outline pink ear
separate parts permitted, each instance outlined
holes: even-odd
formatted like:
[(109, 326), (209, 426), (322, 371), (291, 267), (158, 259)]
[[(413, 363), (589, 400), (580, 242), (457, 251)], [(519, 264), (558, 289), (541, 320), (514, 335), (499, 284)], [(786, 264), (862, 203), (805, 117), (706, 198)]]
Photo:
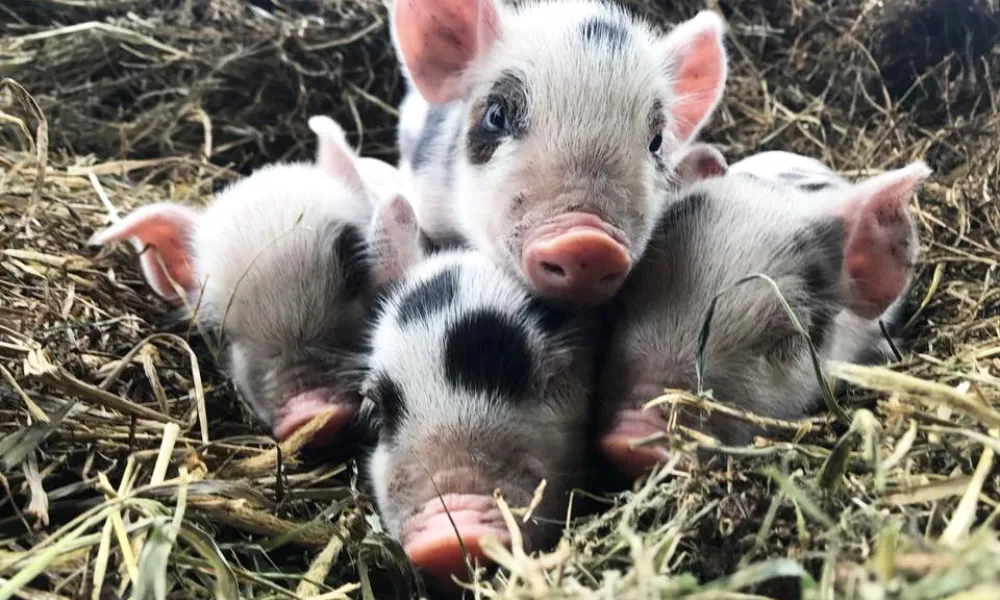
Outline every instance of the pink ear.
[(714, 110), (722, 96), (727, 76), (727, 59), (724, 46), (725, 24), (722, 18), (714, 12), (705, 9), (693, 18), (679, 25), (667, 35), (663, 42), (674, 100), (670, 107), (672, 130), (678, 141), (682, 143), (695, 137)]
[(393, 40), (413, 83), (424, 99), (433, 104), (442, 104), (456, 99), (464, 93), (463, 72), (474, 60), (489, 48), (498, 36), (498, 14), (492, 0), (395, 0), (392, 16)]
[(877, 176), (860, 183), (852, 189), (849, 201), (842, 208), (845, 214), (846, 236), (844, 267), (849, 284), (849, 308), (858, 315), (873, 320), (887, 309), (908, 287), (917, 248), (916, 232), (909, 211), (908, 204), (916, 186), (931, 174), (931, 170), (922, 162), (915, 162), (906, 167)]
[(141, 207), (122, 220), (103, 230), (96, 232), (87, 243), (91, 245), (104, 245), (129, 239), (140, 253), (140, 264), (145, 279), (152, 289), (165, 300), (180, 304), (180, 298), (176, 292), (171, 280), (181, 287), (188, 294), (197, 293), (198, 285), (193, 272), (190, 240), (198, 215), (194, 210), (174, 204), (160, 203)]
[(720, 151), (710, 144), (699, 143), (688, 145), (675, 153), (674, 158), (675, 165), (674, 170), (676, 181), (681, 186), (689, 185), (699, 180), (724, 176), (728, 169), (727, 161)]
[(421, 260), (423, 255), (420, 243), (420, 232), (415, 214), (411, 205), (402, 195), (396, 195), (390, 200), (379, 205), (375, 212), (369, 233), (369, 239), (375, 261), (374, 276), (376, 286), (401, 278), (405, 271)]
[(314, 116), (309, 119), (308, 124), (310, 128), (317, 136), (317, 150), (316, 161), (319, 166), (356, 189), (361, 190), (365, 189), (356, 164), (357, 156), (347, 143), (343, 129), (335, 120), (325, 116)]

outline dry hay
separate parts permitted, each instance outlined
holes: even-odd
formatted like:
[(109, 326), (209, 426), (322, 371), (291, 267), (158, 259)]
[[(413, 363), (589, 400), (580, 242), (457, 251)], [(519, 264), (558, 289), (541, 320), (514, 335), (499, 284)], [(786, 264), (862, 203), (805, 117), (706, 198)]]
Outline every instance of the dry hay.
[[(122, 213), (150, 200), (204, 202), (219, 185), (256, 164), (308, 153), (307, 115), (327, 112), (346, 125), (367, 153), (391, 156), (393, 115), (400, 84), (388, 43), (384, 9), (374, 0), (281, 1), (199, 0), (41, 0), (0, 5), (0, 74), (14, 78), (0, 90), (0, 484), (0, 598), (113, 598), (130, 589), (132, 597), (411, 597), (419, 587), (397, 548), (383, 537), (350, 463), (296, 459), (293, 443), (278, 451), (238, 403), (200, 335), (168, 319), (168, 310), (143, 286), (130, 249), (95, 252), (82, 244), (107, 219), (101, 193)], [(999, 472), (994, 455), (1000, 448), (1000, 290), (995, 283), (1000, 223), (1000, 54), (998, 8), (992, 0), (873, 1), (734, 0), (717, 3), (730, 20), (733, 73), (724, 106), (706, 134), (733, 159), (763, 149), (787, 149), (817, 156), (851, 176), (925, 157), (936, 172), (915, 203), (923, 241), (911, 345), (898, 366), (835, 370), (857, 388), (845, 402), (851, 426), (822, 419), (783, 425), (753, 448), (722, 449), (727, 458), (694, 467), (681, 451), (712, 442), (692, 432), (677, 432), (678, 459), (635, 490), (607, 500), (604, 515), (576, 520), (560, 548), (544, 556), (498, 555), (503, 574), (476, 584), (482, 597), (749, 598), (751, 593), (832, 598), (1000, 598)], [(634, 2), (669, 24), (694, 13), (696, 2)], [(675, 393), (669, 402), (700, 401)]]

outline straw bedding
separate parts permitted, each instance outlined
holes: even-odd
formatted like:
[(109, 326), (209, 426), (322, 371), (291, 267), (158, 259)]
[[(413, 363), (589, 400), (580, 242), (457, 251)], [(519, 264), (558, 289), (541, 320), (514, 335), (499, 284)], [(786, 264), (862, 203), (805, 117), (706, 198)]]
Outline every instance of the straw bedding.
[[(0, 598), (412, 597), (423, 589), (397, 548), (385, 538), (350, 460), (299, 456), (296, 439), (276, 449), (218, 372), (212, 344), (172, 315), (143, 285), (131, 247), (95, 251), (84, 244), (112, 207), (123, 213), (152, 200), (204, 203), (218, 187), (263, 163), (310, 154), (309, 115), (327, 113), (342, 123), (362, 153), (393, 160), (395, 110), (402, 84), (388, 38), (386, 11), (377, 0), (41, 0), (0, 6), (0, 336)], [(832, 373), (854, 385), (843, 402), (852, 422), (838, 423), (824, 415), (795, 424), (750, 448), (723, 449), (726, 458), (699, 464), (685, 458), (703, 439), (678, 434), (676, 461), (630, 492), (603, 499), (606, 511), (574, 520), (562, 544), (549, 555), (498, 555), (502, 569), (474, 584), (479, 597), (747, 598), (762, 595), (820, 598), (1000, 598), (1000, 489), (1000, 289), (997, 285), (1000, 219), (1000, 11), (994, 0), (843, 0), (710, 1), (729, 20), (732, 73), (723, 105), (705, 135), (732, 160), (760, 150), (782, 149), (813, 155), (854, 178), (924, 157), (936, 172), (912, 205), (921, 228), (921, 256), (908, 344), (899, 363), (886, 368), (843, 367)], [(629, 3), (666, 26), (694, 14), (700, 2), (636, 0)], [(698, 401), (675, 393), (671, 402)]]

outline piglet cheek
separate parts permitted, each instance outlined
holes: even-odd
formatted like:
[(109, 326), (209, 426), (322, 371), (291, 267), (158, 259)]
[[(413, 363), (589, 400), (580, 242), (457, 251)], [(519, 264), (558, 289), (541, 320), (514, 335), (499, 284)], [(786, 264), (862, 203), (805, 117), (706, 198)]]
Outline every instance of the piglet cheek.
[(316, 417), (329, 413), (329, 417), (321, 429), (313, 434), (310, 445), (317, 446), (329, 445), (336, 442), (341, 432), (357, 412), (359, 404), (355, 399), (340, 395), (328, 389), (320, 388), (299, 392), (287, 398), (274, 414), (274, 436), (280, 440), (284, 440)]
[(669, 458), (669, 451), (663, 447), (664, 440), (658, 440), (638, 445), (640, 441), (665, 432), (668, 425), (655, 409), (647, 410), (629, 409), (618, 412), (612, 427), (599, 438), (599, 449), (604, 456), (626, 476), (635, 479), (647, 474)]

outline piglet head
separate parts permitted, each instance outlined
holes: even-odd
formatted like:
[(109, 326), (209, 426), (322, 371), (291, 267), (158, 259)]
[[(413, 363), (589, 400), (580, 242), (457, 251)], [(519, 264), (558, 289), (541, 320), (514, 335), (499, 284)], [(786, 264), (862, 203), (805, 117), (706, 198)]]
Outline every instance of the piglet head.
[(552, 542), (572, 484), (581, 473), (587, 438), (593, 340), (584, 340), (582, 323), (530, 296), (521, 283), (479, 252), (444, 252), (428, 258), (391, 289), (373, 329), (369, 370), (362, 389), (380, 424), (379, 439), (367, 467), (382, 520), (415, 565), (440, 583), (449, 584), (452, 576), (466, 579), (465, 555), (483, 564), (485, 537), (509, 545), (512, 538), (492, 495), (497, 489), (512, 507), (527, 507), (542, 480), (547, 481), (542, 500), (527, 523), (517, 520), (529, 549)]
[(613, 296), (644, 249), (657, 214), (673, 188), (671, 154), (696, 136), (720, 99), (727, 73), (723, 20), (706, 10), (663, 37), (615, 6), (594, 2), (534, 2), (515, 8), (490, 0), (401, 0), (393, 6), (393, 35), (410, 79), (424, 98), (433, 103), (460, 102), (465, 117), (454, 155), (456, 214), (460, 229), (470, 242), (516, 273), (537, 292), (549, 298), (585, 304), (600, 304)]
[[(917, 163), (837, 190), (834, 200), (738, 173), (694, 185), (680, 202), (665, 213), (647, 253), (618, 298), (613, 309), (614, 328), (601, 385), (601, 406), (608, 426), (599, 443), (602, 452), (627, 475), (638, 477), (668, 457), (663, 441), (640, 445), (638, 441), (664, 433), (668, 426), (659, 408), (641, 409), (666, 388), (696, 390), (695, 358), (708, 302), (743, 277), (760, 272), (773, 280), (823, 360), (837, 356), (851, 360), (879, 342), (872, 324), (904, 296), (912, 275), (918, 238), (907, 206), (916, 186), (931, 173), (923, 163)], [(802, 418), (815, 404), (821, 393), (807, 344), (772, 289), (763, 280), (752, 280), (718, 298), (703, 350), (705, 360), (702, 384), (717, 400), (763, 416), (786, 419)], [(678, 422), (716, 436), (725, 444), (749, 443), (754, 429), (742, 420), (681, 408)]]
[(93, 243), (103, 244), (130, 239), (137, 248), (146, 248), (139, 258), (145, 279), (158, 295), (176, 304), (189, 307), (202, 326), (221, 335), (227, 371), (244, 398), (280, 440), (286, 438), (321, 413), (330, 413), (325, 428), (313, 437), (315, 443), (332, 443), (356, 412), (361, 400), (357, 390), (363, 363), (363, 326), (376, 284), (389, 277), (372, 258), (370, 239), (378, 195), (371, 192), (338, 125), (327, 118), (317, 117), (309, 121), (319, 140), (316, 162), (266, 166), (223, 190), (205, 210), (163, 203), (143, 207), (91, 238)]

